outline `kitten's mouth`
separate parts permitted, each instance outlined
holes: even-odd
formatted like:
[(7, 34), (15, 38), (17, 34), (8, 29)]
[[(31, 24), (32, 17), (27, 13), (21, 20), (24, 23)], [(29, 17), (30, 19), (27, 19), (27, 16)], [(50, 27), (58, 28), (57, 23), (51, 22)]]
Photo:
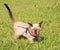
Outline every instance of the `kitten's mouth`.
[(30, 29), (32, 28), (27, 28), (27, 30), (31, 36), (36, 37), (40, 36), (39, 35), (38, 33), (32, 33), (34, 32)]

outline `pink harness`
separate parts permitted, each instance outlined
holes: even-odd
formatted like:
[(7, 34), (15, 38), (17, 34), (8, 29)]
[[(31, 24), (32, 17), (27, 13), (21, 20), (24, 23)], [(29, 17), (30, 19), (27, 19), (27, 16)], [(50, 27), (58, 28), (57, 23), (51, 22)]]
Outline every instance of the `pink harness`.
[(30, 35), (34, 37), (38, 37), (40, 35), (38, 34), (33, 33), (31, 29), (29, 28), (27, 29)]

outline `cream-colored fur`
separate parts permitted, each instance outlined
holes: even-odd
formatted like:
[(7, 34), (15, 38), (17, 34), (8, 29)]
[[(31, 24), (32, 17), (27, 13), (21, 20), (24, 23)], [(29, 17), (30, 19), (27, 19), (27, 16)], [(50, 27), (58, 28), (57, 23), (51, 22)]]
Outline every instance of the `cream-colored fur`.
[[(27, 34), (26, 32), (26, 28), (30, 27), (29, 26), (29, 24), (21, 22), (15, 22), (14, 25), (14, 33), (15, 31), (14, 35), (14, 39), (16, 39), (20, 36), (23, 35), (24, 36), (32, 43), (34, 38), (36, 37), (31, 36), (27, 30)], [(39, 29), (40, 28), (38, 24), (33, 24), (32, 30), (33, 29), (37, 27)]]

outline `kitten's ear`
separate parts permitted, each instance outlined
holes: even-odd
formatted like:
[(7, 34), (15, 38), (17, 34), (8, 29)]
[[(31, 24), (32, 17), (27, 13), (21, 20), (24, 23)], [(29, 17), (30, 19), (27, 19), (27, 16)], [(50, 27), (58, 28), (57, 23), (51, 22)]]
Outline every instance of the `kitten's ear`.
[(28, 25), (32, 27), (34, 25), (31, 23), (27, 23), (30, 24)]
[(39, 24), (40, 28), (43, 22), (42, 20)]

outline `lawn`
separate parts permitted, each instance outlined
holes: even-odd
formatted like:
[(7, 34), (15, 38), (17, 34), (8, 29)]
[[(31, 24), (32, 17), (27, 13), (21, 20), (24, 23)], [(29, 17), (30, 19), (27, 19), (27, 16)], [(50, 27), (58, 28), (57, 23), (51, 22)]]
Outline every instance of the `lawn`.
[[(60, 50), (60, 2), (59, 4), (60, 1), (58, 0), (0, 0), (0, 50)], [(21, 21), (26, 23), (30, 22), (31, 23), (40, 23), (38, 22), (43, 21), (42, 27), (41, 30), (41, 35), (44, 39), (42, 41), (38, 42), (39, 41), (34, 41), (34, 43), (32, 44), (26, 39), (22, 38), (18, 39), (17, 40), (16, 42), (13, 38), (14, 32), (13, 27), (13, 23), (12, 25), (8, 12), (5, 6), (4, 7), (4, 3), (7, 3), (9, 6), (11, 10), (16, 21)]]

